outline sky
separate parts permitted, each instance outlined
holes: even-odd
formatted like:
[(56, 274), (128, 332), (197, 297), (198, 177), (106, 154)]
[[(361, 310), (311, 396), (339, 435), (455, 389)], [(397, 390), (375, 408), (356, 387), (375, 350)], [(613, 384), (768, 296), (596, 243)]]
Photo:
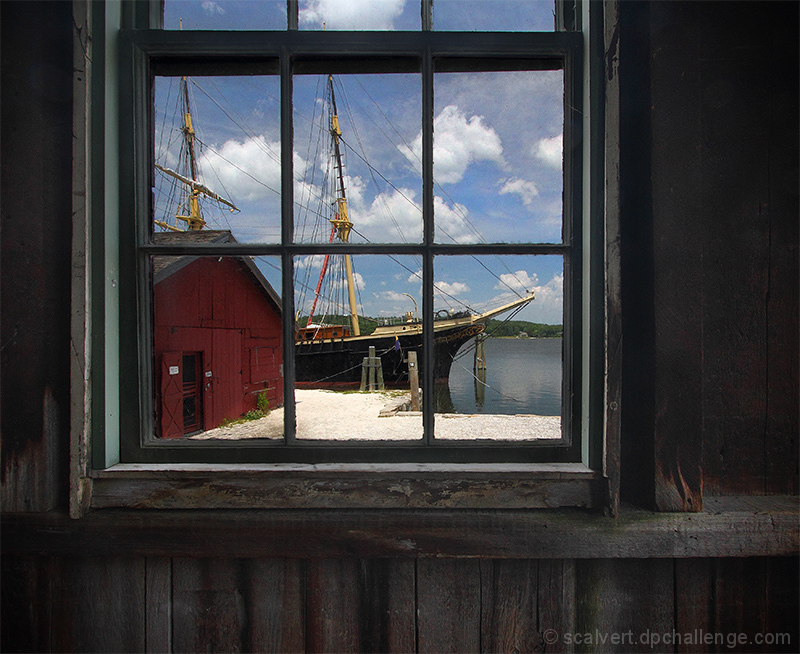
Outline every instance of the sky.
[[(561, 71), (523, 71), (519, 72), (437, 73), (434, 80), (434, 119), (435, 239), (442, 243), (512, 242), (561, 242), (563, 98)], [(369, 75), (337, 75), (335, 90), (345, 150), (345, 181), (350, 218), (354, 225), (351, 242), (413, 243), (422, 240), (421, 197), (421, 79), (415, 74)], [(205, 185), (235, 203), (240, 212), (220, 211), (205, 204), (206, 219), (213, 228), (232, 230), (238, 241), (277, 243), (280, 236), (280, 181), (279, 82), (276, 76), (190, 78), (193, 121), (198, 134), (200, 174)], [(537, 322), (562, 323), (563, 304), (563, 263), (560, 256), (447, 256), (434, 259), (435, 308), (482, 311), (510, 300), (516, 294), (534, 290), (537, 298), (515, 318)], [(298, 241), (328, 241), (330, 226), (320, 218), (324, 196), (323, 170), (330, 158), (327, 144), (320, 140), (318, 128), (326, 77), (296, 76), (294, 86), (295, 235)], [(421, 265), (410, 256), (354, 256), (361, 314), (375, 317), (400, 315), (413, 309), (412, 295), (421, 309)], [(300, 0), (300, 29), (358, 29), (419, 29), (419, 5), (409, 0)], [(281, 2), (166, 0), (165, 27), (174, 30), (182, 17), (184, 29), (284, 29), (285, 11)], [(552, 30), (551, 2), (436, 0), (433, 26), (439, 29), (510, 29), (509, 25)], [(175, 116), (178, 78), (156, 78), (156, 161), (171, 168), (175, 165), (180, 134)], [(323, 256), (296, 259), (296, 303), (316, 285)], [(164, 212), (169, 180), (158, 174), (155, 191), (157, 217)], [(280, 289), (280, 274), (274, 261), (260, 257), (259, 264), (274, 287)]]

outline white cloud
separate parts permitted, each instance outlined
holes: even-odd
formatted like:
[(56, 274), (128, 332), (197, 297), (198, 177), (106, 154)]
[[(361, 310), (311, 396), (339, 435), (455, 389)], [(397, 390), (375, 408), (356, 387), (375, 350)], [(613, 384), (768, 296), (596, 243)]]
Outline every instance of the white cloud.
[(324, 259), (324, 255), (309, 255), (295, 260), (294, 265), (295, 270), (316, 269), (321, 269)]
[[(500, 165), (504, 165), (503, 148), (500, 137), (492, 127), (486, 125), (482, 116), (474, 115), (467, 119), (466, 114), (455, 105), (447, 105), (434, 121), (434, 175), (437, 182), (441, 184), (458, 182), (462, 180), (468, 166), (472, 163), (483, 161), (493, 161)], [(400, 150), (414, 167), (419, 171), (422, 151), (422, 136), (421, 131), (411, 146), (400, 146)]]
[[(229, 140), (220, 147), (207, 148), (199, 159), (199, 164), (204, 173), (204, 183), (212, 189), (221, 194), (229, 193), (234, 201), (240, 202), (251, 201), (268, 197), (275, 197), (280, 188), (280, 142), (269, 142), (263, 135), (241, 141)], [(218, 180), (224, 188), (215, 188)]]
[(375, 297), (384, 300), (392, 302), (403, 302), (410, 303), (408, 297), (403, 294), (396, 291), (391, 290), (373, 294)]
[(301, 6), (299, 13), (299, 22), (302, 27), (311, 28), (322, 28), (323, 22), (328, 29), (381, 30), (391, 30), (394, 26), (394, 20), (401, 16), (405, 0), (349, 0), (345, 3), (341, 0), (306, 0)]
[(563, 133), (553, 137), (541, 139), (534, 147), (534, 155), (551, 167), (561, 168), (563, 159)]
[[(468, 243), (476, 242), (479, 238), (477, 234), (471, 230), (467, 221), (469, 214), (467, 207), (458, 203), (451, 205), (439, 196), (434, 196), (434, 220), (437, 232), (437, 238), (445, 242)], [(443, 233), (448, 238), (441, 238)]]
[(454, 296), (471, 291), (467, 283), (459, 282), (450, 283), (442, 281), (434, 282), (434, 293), (441, 295), (445, 294)]
[(528, 206), (533, 203), (534, 198), (538, 196), (539, 192), (534, 182), (525, 180), (518, 178), (506, 179), (500, 190), (500, 195), (513, 193), (519, 195), (524, 205)]
[(538, 277), (535, 273), (530, 275), (524, 270), (519, 270), (513, 273), (504, 273), (499, 276), (500, 282), (493, 288), (508, 291), (513, 291), (521, 293), (526, 293), (535, 288), (538, 283)]
[(202, 2), (201, 6), (204, 12), (209, 15), (212, 16), (216, 14), (220, 15), (225, 13), (225, 10), (217, 3), (210, 0), (205, 0), (207, 1)]
[(524, 316), (518, 316), (521, 319), (552, 324), (559, 324), (563, 322), (563, 274), (555, 274), (548, 282), (541, 284), (537, 274), (529, 274), (524, 270), (519, 270), (513, 273), (500, 274), (500, 282), (493, 288), (504, 291), (489, 301), (488, 306), (495, 306), (512, 301), (520, 294), (533, 290), (536, 298), (529, 304)]

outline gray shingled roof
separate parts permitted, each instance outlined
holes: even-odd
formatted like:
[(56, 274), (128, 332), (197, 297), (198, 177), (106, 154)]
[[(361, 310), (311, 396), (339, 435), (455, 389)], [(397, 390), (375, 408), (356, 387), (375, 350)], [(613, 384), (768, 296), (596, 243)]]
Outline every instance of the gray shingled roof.
[[(155, 232), (154, 237), (154, 243), (160, 245), (191, 244), (234, 243), (237, 241), (229, 230), (194, 230), (196, 231), (173, 232)], [(154, 278), (156, 283), (175, 272), (196, 258), (192, 256), (155, 256), (153, 263)]]

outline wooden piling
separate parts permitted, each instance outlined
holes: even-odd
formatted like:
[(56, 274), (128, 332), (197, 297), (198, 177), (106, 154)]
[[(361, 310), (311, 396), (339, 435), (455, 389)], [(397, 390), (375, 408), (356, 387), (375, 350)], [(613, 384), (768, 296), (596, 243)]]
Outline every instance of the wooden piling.
[(408, 363), (411, 397), (411, 407), (412, 411), (420, 411), (419, 372), (416, 351), (408, 351)]

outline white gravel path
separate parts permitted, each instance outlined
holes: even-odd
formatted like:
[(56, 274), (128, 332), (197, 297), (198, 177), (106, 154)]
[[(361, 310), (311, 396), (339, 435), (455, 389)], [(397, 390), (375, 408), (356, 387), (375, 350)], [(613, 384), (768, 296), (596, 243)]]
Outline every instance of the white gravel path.
[[(297, 437), (302, 439), (351, 440), (413, 440), (422, 438), (422, 419), (419, 413), (401, 411), (388, 416), (380, 416), (382, 409), (389, 409), (406, 399), (395, 392), (343, 393), (321, 390), (297, 389), (296, 397)], [(435, 432), (437, 438), (462, 440), (479, 438), (501, 440), (551, 439), (560, 437), (560, 420), (559, 416), (459, 414), (435, 414)], [(271, 410), (267, 417), (237, 425), (214, 429), (192, 437), (192, 439), (226, 439), (281, 438), (283, 433), (283, 408)]]

